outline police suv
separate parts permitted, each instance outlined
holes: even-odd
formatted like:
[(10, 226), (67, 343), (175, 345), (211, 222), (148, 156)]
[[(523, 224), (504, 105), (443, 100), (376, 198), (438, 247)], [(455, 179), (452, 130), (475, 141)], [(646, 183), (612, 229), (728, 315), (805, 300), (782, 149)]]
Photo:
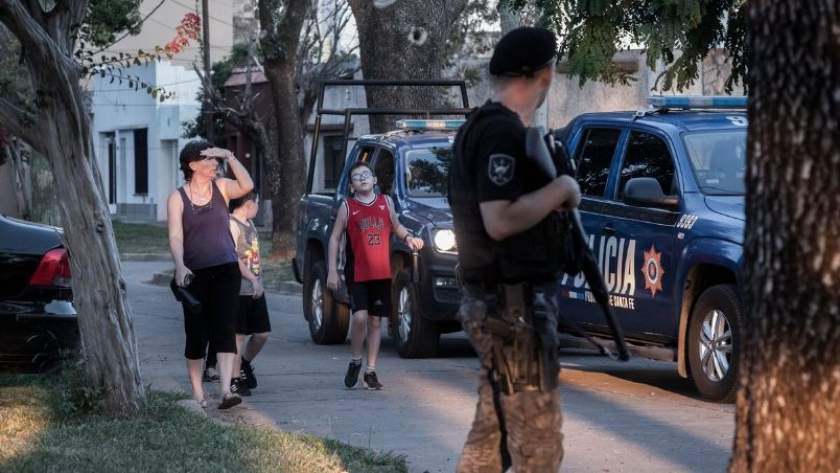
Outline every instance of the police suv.
[[(297, 252), (292, 264), (296, 279), (303, 284), (303, 307), (312, 340), (319, 344), (343, 343), (346, 339), (350, 318), (349, 307), (338, 301), (326, 287), (328, 244), (340, 201), (348, 196), (350, 166), (357, 161), (369, 162), (377, 179), (378, 192), (392, 197), (401, 224), (424, 241), (424, 248), (414, 255), (405, 242), (392, 235), (390, 241), (392, 277), (392, 316), (388, 325), (389, 333), (395, 340), (400, 356), (408, 358), (430, 357), (436, 353), (441, 334), (462, 330), (455, 317), (461, 298), (454, 274), (457, 257), (451, 214), (446, 198), (451, 150), (455, 135), (464, 120), (400, 120), (392, 132), (359, 136), (348, 154), (344, 149), (350, 137), (350, 116), (355, 115), (423, 115), (464, 116), (469, 110), (465, 84), (461, 81), (410, 81), (345, 80), (324, 82), (321, 89), (311, 157), (318, 157), (317, 146), (322, 115), (344, 116), (344, 132), (339, 156), (345, 156), (329, 187), (316, 185), (315, 173), (328, 174), (327, 166), (319, 167), (316, 158), (311, 158), (307, 191), (300, 201), (298, 215)], [(424, 110), (349, 109), (331, 110), (323, 108), (324, 90), (330, 87), (346, 88), (360, 86), (409, 87), (459, 87), (464, 108)]]
[[(745, 97), (650, 97), (651, 109), (635, 112), (585, 114), (576, 118), (554, 136), (565, 143), (576, 165), (582, 194), (581, 217), (592, 248), (598, 258), (610, 296), (610, 302), (621, 323), (632, 352), (638, 356), (677, 362), (680, 375), (691, 378), (705, 400), (729, 403), (734, 397), (738, 372), (737, 360), (742, 341), (742, 307), (739, 291), (739, 270), (743, 256), (744, 206), (747, 118)], [(608, 337), (610, 332), (581, 274), (561, 278), (561, 311), (591, 335)]]

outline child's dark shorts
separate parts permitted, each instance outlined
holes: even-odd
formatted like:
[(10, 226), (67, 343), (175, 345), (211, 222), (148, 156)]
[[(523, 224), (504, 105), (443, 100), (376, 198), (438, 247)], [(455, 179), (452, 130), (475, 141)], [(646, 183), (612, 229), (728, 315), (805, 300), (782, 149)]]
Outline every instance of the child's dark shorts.
[(347, 282), (347, 286), (350, 297), (352, 313), (367, 310), (369, 315), (383, 317), (389, 317), (391, 314), (391, 279), (385, 279), (383, 280), (377, 280), (358, 282)]
[(255, 299), (250, 295), (239, 295), (239, 311), (236, 324), (236, 334), (241, 335), (249, 335), (257, 333), (266, 333), (271, 332), (271, 328), (265, 295)]

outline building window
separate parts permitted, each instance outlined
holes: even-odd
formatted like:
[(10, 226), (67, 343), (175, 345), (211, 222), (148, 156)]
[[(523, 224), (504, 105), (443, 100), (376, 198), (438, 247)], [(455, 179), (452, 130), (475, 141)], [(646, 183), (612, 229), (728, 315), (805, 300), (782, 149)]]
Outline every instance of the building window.
[(147, 129), (138, 129), (134, 131), (134, 145), (135, 157), (134, 161), (135, 173), (135, 194), (144, 195), (148, 195), (148, 169), (149, 165), (148, 158), (148, 134)]

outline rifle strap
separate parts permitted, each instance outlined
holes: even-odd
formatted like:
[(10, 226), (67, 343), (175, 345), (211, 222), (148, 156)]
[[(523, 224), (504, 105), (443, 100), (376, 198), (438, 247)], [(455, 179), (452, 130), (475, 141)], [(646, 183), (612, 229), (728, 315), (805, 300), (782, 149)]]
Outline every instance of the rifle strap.
[(501, 456), (502, 465), (501, 472), (504, 473), (512, 466), (512, 460), (510, 452), (508, 448), (507, 439), (507, 431), (501, 403), (501, 389), (495, 368), (487, 371), (487, 377), (492, 389), (492, 393), (494, 409), (496, 413), (500, 434), (500, 443), (499, 447)]
[(576, 322), (566, 317), (562, 313), (558, 313), (558, 321), (570, 328), (578, 335), (584, 338), (588, 341), (603, 355), (607, 356), (612, 359), (618, 360), (618, 355), (610, 350), (607, 346), (595, 339), (584, 331)]

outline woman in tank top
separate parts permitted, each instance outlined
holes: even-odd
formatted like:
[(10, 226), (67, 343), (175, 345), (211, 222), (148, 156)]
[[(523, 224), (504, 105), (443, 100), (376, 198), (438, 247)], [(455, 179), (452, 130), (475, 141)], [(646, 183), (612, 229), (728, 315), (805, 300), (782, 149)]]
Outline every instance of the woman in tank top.
[[(253, 189), (253, 181), (244, 167), (230, 151), (213, 147), (208, 141), (196, 140), (186, 144), (180, 155), (180, 165), (186, 183), (172, 192), (167, 201), (169, 243), (175, 266), (175, 282), (180, 286), (185, 286), (202, 304), (202, 311), (196, 315), (184, 308), (184, 319), (186, 338), (185, 354), (193, 396), (203, 407), (207, 407), (202, 386), (202, 369), (208, 338), (212, 336), (217, 354), (220, 376), (219, 409), (226, 409), (241, 403), (239, 396), (230, 392), (233, 364), (236, 355), (235, 328), (240, 280), (237, 256), (229, 225), (228, 202), (245, 194)], [(221, 161), (226, 161), (235, 179), (216, 178)]]

